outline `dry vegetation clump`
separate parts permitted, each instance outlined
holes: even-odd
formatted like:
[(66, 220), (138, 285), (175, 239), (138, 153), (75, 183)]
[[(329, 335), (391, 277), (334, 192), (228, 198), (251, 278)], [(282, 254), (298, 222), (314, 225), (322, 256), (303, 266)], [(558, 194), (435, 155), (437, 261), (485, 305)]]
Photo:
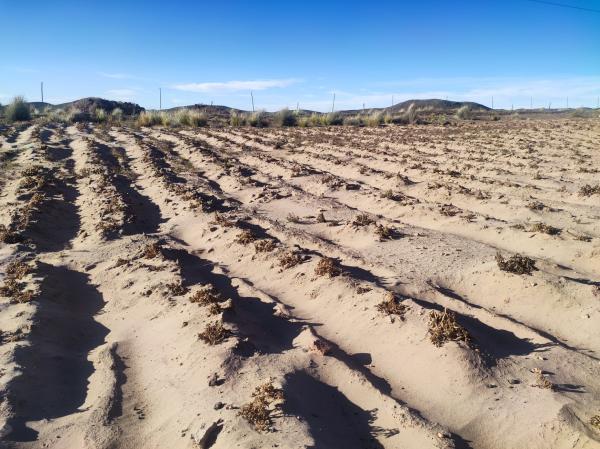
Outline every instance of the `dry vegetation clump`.
[(286, 215), (286, 220), (289, 222), (299, 224), (301, 221), (300, 217), (297, 215), (292, 213), (288, 213), (287, 217)]
[(152, 242), (147, 244), (144, 248), (143, 253), (143, 257), (149, 259), (153, 259), (162, 255), (162, 248), (159, 242)]
[(183, 286), (181, 282), (174, 282), (166, 285), (166, 286), (170, 293), (174, 296), (181, 296), (187, 293), (187, 288)]
[(2, 285), (0, 285), (0, 296), (2, 296), (10, 298), (11, 302), (22, 303), (31, 301), (33, 297), (33, 291), (25, 290), (23, 284), (18, 281), (28, 274), (30, 270), (30, 267), (21, 261), (13, 261), (5, 269), (6, 277)]
[(206, 343), (210, 345), (214, 345), (218, 344), (222, 342), (229, 336), (231, 332), (223, 326), (221, 322), (215, 322), (207, 325), (204, 331), (198, 334), (199, 338)]
[(596, 430), (600, 431), (600, 415), (595, 415), (590, 418), (590, 423)]
[(428, 331), (429, 333), (431, 342), (436, 346), (440, 347), (448, 341), (462, 341), (468, 345), (471, 343), (471, 338), (466, 329), (465, 329), (457, 323), (455, 314), (445, 308), (443, 312), (435, 311), (431, 311), (429, 315)]
[(246, 229), (247, 230), (244, 230), (236, 236), (235, 241), (237, 243), (243, 245), (247, 245), (255, 241), (257, 239), (256, 238), (250, 230)]
[(395, 232), (394, 228), (387, 226), (379, 224), (378, 224), (375, 229), (375, 233), (378, 237), (380, 241), (390, 240), (394, 238), (394, 232)]
[(367, 226), (374, 223), (374, 220), (367, 214), (358, 214), (360, 215), (356, 216), (352, 223), (353, 226), (360, 227)]
[(273, 412), (281, 407), (284, 401), (284, 397), (283, 390), (275, 387), (271, 380), (263, 385), (258, 386), (252, 394), (253, 400), (241, 407), (239, 414), (255, 427), (256, 430), (263, 432), (268, 430), (272, 423), (272, 416)]
[(533, 368), (531, 371), (535, 377), (535, 382), (532, 386), (539, 388), (548, 389), (553, 390), (555, 387), (553, 383), (546, 377), (541, 369), (537, 368)]
[(327, 221), (325, 217), (323, 212), (320, 212), (317, 217), (316, 220), (318, 223), (325, 223)]
[(215, 224), (219, 225), (223, 227), (233, 227), (236, 223), (228, 219), (222, 215), (216, 212), (215, 212), (213, 221), (211, 221), (211, 224)]
[(190, 302), (199, 304), (201, 306), (209, 306), (213, 304), (217, 304), (223, 300), (220, 294), (212, 285), (208, 285), (197, 291), (189, 298)]
[(276, 248), (276, 244), (274, 240), (272, 239), (263, 239), (256, 241), (254, 245), (257, 253), (264, 252), (271, 252)]
[(292, 251), (290, 251), (283, 254), (279, 257), (279, 264), (282, 268), (287, 269), (291, 268), (299, 264), (303, 261), (302, 257), (297, 253)]
[(536, 269), (534, 260), (528, 257), (517, 254), (513, 255), (508, 259), (504, 259), (500, 252), (497, 252), (495, 257), (499, 268), (503, 271), (512, 273), (517, 274), (529, 274)]
[(580, 196), (584, 196), (586, 197), (591, 196), (595, 194), (600, 194), (600, 184), (597, 184), (594, 186), (587, 184), (580, 188), (579, 193)]
[(544, 233), (550, 235), (557, 235), (561, 233), (561, 229), (553, 226), (542, 223), (536, 223), (531, 227), (530, 232), (537, 232)]
[(403, 319), (408, 307), (400, 302), (396, 296), (391, 292), (387, 292), (385, 297), (383, 301), (376, 305), (377, 310), (384, 314), (389, 315), (396, 315)]
[(337, 267), (334, 260), (327, 257), (323, 257), (317, 264), (315, 271), (316, 276), (324, 276), (333, 277), (337, 276), (341, 274), (341, 270)]
[(22, 241), (22, 237), (17, 233), (11, 230), (4, 225), (0, 224), (0, 242), (8, 244), (12, 244), (21, 242)]

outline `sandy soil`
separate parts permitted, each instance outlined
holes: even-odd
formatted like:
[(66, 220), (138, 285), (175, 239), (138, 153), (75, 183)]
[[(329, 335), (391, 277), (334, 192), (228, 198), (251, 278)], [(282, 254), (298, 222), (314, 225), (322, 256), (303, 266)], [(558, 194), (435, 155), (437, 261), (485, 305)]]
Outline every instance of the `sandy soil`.
[[(248, 129), (137, 129), (121, 127), (22, 125), (5, 130), (0, 138), (0, 223), (6, 231), (0, 249), (0, 431), (3, 447), (14, 448), (404, 448), (600, 448), (600, 428), (592, 423), (600, 411), (600, 188), (593, 190), (600, 180), (600, 122), (559, 119), (461, 123), (457, 126), (411, 126), (372, 128)], [(517, 253), (530, 259), (536, 266), (528, 275), (501, 271), (496, 254), (507, 260)], [(435, 319), (447, 324), (436, 334)]]

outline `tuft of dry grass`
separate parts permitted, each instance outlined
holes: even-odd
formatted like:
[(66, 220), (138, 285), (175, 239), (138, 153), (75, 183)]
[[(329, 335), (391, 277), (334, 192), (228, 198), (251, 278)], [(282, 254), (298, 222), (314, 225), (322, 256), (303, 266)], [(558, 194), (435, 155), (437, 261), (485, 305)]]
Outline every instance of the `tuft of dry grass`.
[(531, 227), (530, 232), (537, 232), (544, 233), (550, 235), (557, 235), (561, 233), (561, 229), (553, 226), (542, 223), (536, 223)]
[(462, 341), (468, 345), (471, 343), (471, 338), (466, 329), (465, 329), (457, 323), (455, 314), (445, 308), (443, 312), (435, 311), (430, 312), (429, 317), (428, 330), (431, 342), (439, 348), (449, 341)]
[(181, 282), (175, 282), (167, 284), (167, 288), (172, 295), (175, 296), (181, 296), (187, 293), (187, 288), (183, 286)]
[(233, 227), (236, 223), (232, 221), (221, 215), (216, 212), (215, 211), (214, 220), (210, 223), (219, 225), (223, 227)]
[(286, 220), (291, 223), (294, 223), (299, 224), (301, 221), (300, 217), (297, 215), (292, 213), (288, 213)]
[(394, 228), (387, 226), (379, 224), (378, 224), (375, 229), (375, 233), (379, 238), (380, 241), (390, 240), (394, 238)]
[(198, 334), (198, 336), (201, 340), (210, 345), (215, 345), (225, 341), (231, 332), (223, 326), (221, 322), (215, 322), (207, 325), (204, 331)]
[(323, 276), (334, 277), (340, 275), (341, 271), (336, 265), (334, 260), (327, 257), (323, 257), (317, 264), (315, 271), (316, 276)]
[(302, 259), (300, 255), (292, 251), (290, 251), (281, 255), (279, 259), (279, 264), (282, 268), (287, 269), (291, 268), (301, 263)]
[(531, 371), (535, 377), (535, 383), (531, 385), (538, 388), (548, 389), (553, 390), (555, 387), (553, 383), (544, 375), (541, 369), (537, 368), (533, 368)]
[(360, 227), (367, 226), (375, 222), (374, 221), (368, 214), (359, 214), (359, 215), (355, 217), (354, 221), (351, 223), (355, 226)]
[(400, 302), (396, 296), (391, 292), (387, 292), (385, 297), (383, 301), (376, 305), (377, 310), (387, 315), (396, 315), (403, 319), (408, 307)]
[(235, 241), (236, 243), (244, 245), (247, 245), (251, 243), (256, 239), (255, 237), (251, 231), (246, 229), (247, 230), (244, 230), (236, 236)]
[(11, 230), (4, 225), (0, 225), (0, 242), (8, 244), (11, 244), (18, 243), (22, 241), (22, 237), (17, 233)]
[(600, 431), (600, 415), (595, 415), (590, 418), (590, 424), (594, 427), (599, 431)]
[(274, 386), (272, 379), (270, 381), (256, 388), (252, 395), (252, 401), (242, 406), (240, 410), (239, 415), (241, 416), (254, 426), (257, 431), (263, 432), (268, 430), (272, 423), (272, 415), (275, 410), (279, 409), (283, 405), (284, 399), (283, 390)]
[(276, 244), (274, 240), (270, 239), (263, 239), (256, 241), (254, 245), (257, 253), (264, 252), (271, 252), (276, 248)]
[(504, 259), (498, 251), (495, 257), (499, 268), (503, 271), (512, 273), (517, 274), (529, 274), (536, 269), (534, 260), (528, 257), (517, 254), (514, 255), (508, 259)]
[(215, 304), (217, 304), (223, 300), (219, 292), (215, 290), (213, 286), (209, 285), (195, 292), (189, 299), (191, 303), (196, 303), (202, 306), (209, 306)]
[(153, 243), (149, 243), (144, 247), (143, 256), (144, 258), (151, 259), (158, 257), (162, 255), (162, 251), (161, 246), (158, 242), (151, 242)]
[(595, 194), (600, 194), (600, 184), (597, 184), (594, 186), (587, 184), (580, 188), (579, 193), (580, 196), (584, 196), (586, 197), (591, 196)]
[(7, 277), (14, 279), (21, 279), (30, 272), (30, 267), (26, 264), (20, 261), (14, 261), (9, 263), (5, 271)]

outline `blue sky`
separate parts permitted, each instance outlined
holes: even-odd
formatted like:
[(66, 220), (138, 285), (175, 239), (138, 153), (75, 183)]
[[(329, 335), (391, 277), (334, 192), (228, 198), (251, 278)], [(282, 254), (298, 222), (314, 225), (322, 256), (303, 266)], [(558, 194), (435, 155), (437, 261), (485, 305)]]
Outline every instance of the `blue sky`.
[(39, 100), (39, 81), (45, 81), (45, 99), (56, 104), (90, 95), (136, 102), (147, 108), (158, 108), (158, 88), (162, 87), (163, 107), (213, 102), (249, 110), (251, 89), (254, 93), (256, 107), (274, 111), (282, 107), (330, 110), (333, 96), (336, 92), (336, 109), (380, 107), (411, 98), (442, 98), (477, 101), (489, 105), (493, 95), (495, 107), (529, 107), (532, 95), (535, 106), (564, 106), (568, 95), (570, 106), (595, 106), (600, 93), (600, 0), (560, 0), (556, 2), (597, 11), (569, 8), (528, 0), (500, 0), (339, 1), (156, 1), (27, 1), (0, 0), (0, 41), (3, 45), (0, 60), (0, 102), (7, 103), (13, 95), (24, 94), (28, 100)]

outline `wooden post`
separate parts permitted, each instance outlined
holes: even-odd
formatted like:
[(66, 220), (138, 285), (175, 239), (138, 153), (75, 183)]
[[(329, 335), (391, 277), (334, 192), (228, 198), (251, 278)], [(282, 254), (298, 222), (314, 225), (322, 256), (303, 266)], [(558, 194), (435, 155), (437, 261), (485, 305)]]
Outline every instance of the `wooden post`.
[(331, 109), (332, 114), (334, 112), (335, 104), (335, 93), (334, 91), (333, 95), (332, 110)]
[(43, 82), (41, 82), (41, 101), (43, 104), (44, 100), (44, 97)]
[(251, 90), (250, 94), (251, 93), (252, 111), (255, 112), (254, 100), (253, 97), (253, 93)]
[(159, 88), (159, 110), (162, 110), (162, 90), (163, 89)]

